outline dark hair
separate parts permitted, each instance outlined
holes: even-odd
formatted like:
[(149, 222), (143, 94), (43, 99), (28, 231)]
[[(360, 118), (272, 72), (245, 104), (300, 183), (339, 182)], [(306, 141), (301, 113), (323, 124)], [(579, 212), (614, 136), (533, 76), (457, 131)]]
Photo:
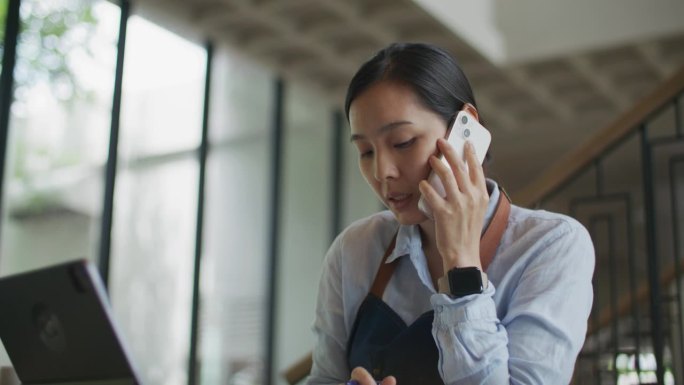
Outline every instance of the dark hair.
[(429, 44), (413, 43), (394, 43), (381, 50), (361, 67), (351, 80), (347, 92), (345, 103), (345, 110), (348, 121), (351, 103), (356, 97), (376, 82), (383, 80), (395, 81), (411, 87), (423, 105), (443, 118), (448, 125), (465, 103), (476, 105), (473, 93), (467, 78), (453, 56), (443, 49)]

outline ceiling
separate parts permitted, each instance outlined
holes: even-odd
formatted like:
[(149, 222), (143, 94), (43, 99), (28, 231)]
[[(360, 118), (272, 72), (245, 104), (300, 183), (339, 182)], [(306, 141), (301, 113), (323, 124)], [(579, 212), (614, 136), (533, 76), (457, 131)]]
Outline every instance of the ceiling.
[(604, 43), (601, 48), (567, 51), (535, 59), (517, 60), (514, 64), (494, 63), (420, 6), (409, 0), (141, 0), (135, 3), (136, 12), (168, 28), (200, 41), (208, 38), (225, 43), (249, 55), (290, 79), (310, 84), (341, 106), (347, 84), (359, 66), (380, 48), (394, 41), (420, 41), (440, 45), (455, 54), (472, 84), (479, 109), (493, 135), (491, 173), (514, 193), (530, 181), (552, 162), (611, 121), (684, 64), (684, 33), (672, 33), (608, 45)]

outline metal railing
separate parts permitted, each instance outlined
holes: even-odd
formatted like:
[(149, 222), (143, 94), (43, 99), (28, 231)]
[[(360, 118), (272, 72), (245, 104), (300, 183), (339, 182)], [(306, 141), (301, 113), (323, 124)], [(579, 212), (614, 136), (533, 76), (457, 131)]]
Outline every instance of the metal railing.
[(682, 273), (684, 269), (681, 221), (684, 217), (684, 208), (681, 201), (684, 197), (684, 129), (682, 125), (682, 95), (684, 91), (684, 67), (666, 82), (589, 140), (553, 165), (541, 176), (513, 198), (516, 204), (567, 213), (582, 222), (590, 232), (596, 248), (596, 270), (594, 276), (594, 302), (586, 343), (577, 361), (574, 382), (578, 384), (684, 384), (684, 324), (682, 308)]

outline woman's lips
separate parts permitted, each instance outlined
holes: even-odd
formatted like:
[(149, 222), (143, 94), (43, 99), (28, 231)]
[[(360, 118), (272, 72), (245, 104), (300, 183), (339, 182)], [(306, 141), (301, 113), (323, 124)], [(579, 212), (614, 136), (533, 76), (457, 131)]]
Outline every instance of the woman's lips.
[(400, 210), (404, 208), (410, 204), (412, 200), (412, 194), (400, 194), (390, 194), (387, 198), (388, 204), (389, 202), (390, 207), (396, 210)]

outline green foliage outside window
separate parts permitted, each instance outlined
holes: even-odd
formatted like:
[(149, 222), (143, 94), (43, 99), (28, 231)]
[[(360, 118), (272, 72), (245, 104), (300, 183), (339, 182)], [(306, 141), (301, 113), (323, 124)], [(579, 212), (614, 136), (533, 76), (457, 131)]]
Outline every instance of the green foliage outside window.
[[(53, 193), (34, 186), (36, 170), (47, 171), (81, 163), (82, 154), (32, 137), (26, 133), (26, 124), (36, 124), (28, 122), (25, 112), (37, 90), (47, 90), (67, 115), (74, 114), (76, 105), (87, 105), (95, 100), (95, 93), (82, 83), (77, 67), (85, 60), (93, 59), (92, 40), (99, 23), (93, 9), (94, 1), (74, 0), (25, 0), (21, 2), (20, 15), (21, 22), (18, 38), (16, 64), (14, 72), (14, 84), (12, 126), (17, 132), (12, 143), (14, 156), (9, 178), (22, 184), (24, 210), (41, 211), (56, 198)], [(0, 57), (4, 51), (5, 26), (8, 4), (8, 0), (0, 0)], [(36, 160), (43, 165), (36, 169)]]
[[(93, 12), (92, 3), (88, 1), (70, 0), (60, 1), (23, 1), (21, 8), (21, 24), (17, 50), (17, 63), (15, 71), (15, 85), (17, 91), (15, 98), (20, 99), (25, 94), (21, 91), (23, 87), (29, 88), (40, 82), (46, 82), (51, 85), (55, 97), (64, 102), (81, 97), (88, 97), (89, 93), (79, 84), (78, 78), (68, 60), (70, 54), (76, 50), (82, 50), (90, 56), (89, 42), (97, 26), (97, 20)], [(0, 19), (4, 28), (0, 28), (0, 55), (4, 50), (5, 24), (8, 0), (0, 0)]]

